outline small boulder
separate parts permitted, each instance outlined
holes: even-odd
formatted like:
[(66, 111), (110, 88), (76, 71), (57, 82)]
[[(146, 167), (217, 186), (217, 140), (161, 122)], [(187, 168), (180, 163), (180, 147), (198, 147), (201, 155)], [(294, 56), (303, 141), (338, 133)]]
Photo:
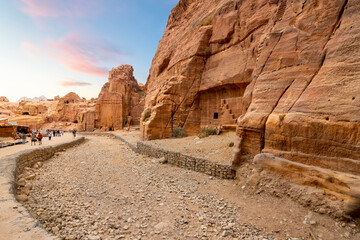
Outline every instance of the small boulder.
[(21, 195), (17, 195), (16, 199), (18, 200), (16, 201), (23, 202), (27, 202), (29, 200), (27, 195), (19, 194)]

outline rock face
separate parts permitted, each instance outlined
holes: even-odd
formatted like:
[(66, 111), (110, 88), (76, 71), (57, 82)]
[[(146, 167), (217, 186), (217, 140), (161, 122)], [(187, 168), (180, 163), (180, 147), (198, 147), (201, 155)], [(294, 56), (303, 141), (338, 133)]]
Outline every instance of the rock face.
[(80, 105), (84, 105), (80, 103), (83, 103), (82, 99), (75, 93), (71, 92), (59, 99), (56, 109), (56, 113), (54, 117), (55, 119), (53, 120), (57, 121), (70, 122), (78, 123), (78, 116), (80, 112), (80, 108), (85, 106), (78, 106)]
[(146, 85), (145, 114), (141, 126), (142, 138), (151, 139), (170, 137), (173, 129), (181, 127), (190, 135), (198, 133), (202, 126), (237, 125), (237, 141), (234, 161), (235, 165), (261, 152), (267, 152), (299, 162), (352, 173), (360, 174), (360, 77), (360, 24), (359, 20), (360, 1), (356, 0), (313, 1), (299, 0), (180, 0), (170, 15), (164, 35), (160, 42), (150, 70), (150, 74)]
[[(126, 126), (129, 115), (132, 119), (132, 124), (139, 124), (140, 120), (140, 116), (143, 110), (144, 102), (143, 98), (144, 90), (142, 86), (138, 84), (133, 75), (133, 67), (129, 65), (122, 65), (112, 69), (109, 73), (109, 82), (105, 83), (100, 93), (96, 104), (95, 115), (95, 128), (102, 128), (106, 130), (115, 130), (124, 128)], [(92, 118), (92, 115), (87, 117)]]
[(6, 97), (2, 96), (0, 98), (0, 102), (9, 102), (9, 101)]

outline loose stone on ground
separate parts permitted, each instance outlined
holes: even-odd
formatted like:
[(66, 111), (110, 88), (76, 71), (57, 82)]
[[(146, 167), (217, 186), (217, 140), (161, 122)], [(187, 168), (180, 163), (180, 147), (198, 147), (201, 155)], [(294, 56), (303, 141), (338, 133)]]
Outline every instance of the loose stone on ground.
[[(244, 197), (241, 187), (236, 185), (235, 181), (211, 179), (207, 175), (182, 169), (165, 164), (153, 163), (153, 159), (133, 152), (127, 145), (116, 139), (105, 137), (89, 137), (89, 141), (82, 145), (61, 153), (36, 170), (36, 177), (32, 181), (32, 187), (28, 201), (24, 203), (35, 218), (39, 219), (45, 229), (64, 239), (262, 239), (288, 239), (307, 236), (307, 227), (302, 222), (308, 211), (301, 208), (289, 211), (289, 202), (277, 199), (263, 199), (256, 196)], [(317, 223), (312, 226), (326, 239), (333, 239), (324, 230), (334, 221), (323, 216), (306, 219)], [(340, 226), (336, 226), (335, 238), (344, 232)], [(284, 220), (286, 215), (287, 220), (279, 224), (279, 219)], [(274, 201), (276, 206), (272, 208)]]

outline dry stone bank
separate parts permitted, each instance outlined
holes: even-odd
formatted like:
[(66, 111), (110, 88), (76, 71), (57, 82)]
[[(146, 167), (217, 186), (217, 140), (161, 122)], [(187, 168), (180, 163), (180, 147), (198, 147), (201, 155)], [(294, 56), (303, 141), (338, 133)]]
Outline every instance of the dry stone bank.
[[(43, 164), (42, 162), (51, 158), (55, 153), (77, 145), (83, 142), (85, 138), (80, 138), (64, 143), (57, 143), (60, 141), (53, 141), (56, 145), (39, 148), (34, 146), (35, 149), (30, 149), (19, 152), (19, 150), (27, 146), (16, 146), (1, 150), (0, 165), (0, 210), (1, 214), (0, 221), (0, 240), (19, 239), (58, 239), (58, 238), (44, 230), (39, 222), (33, 218), (29, 213), (20, 203), (15, 200), (15, 195), (17, 200), (22, 202), (28, 200), (32, 187), (31, 180), (37, 177), (34, 172), (35, 168), (39, 167)], [(10, 152), (10, 156), (6, 154)]]
[(146, 157), (131, 150), (127, 144), (109, 137), (89, 136), (89, 141), (79, 147), (70, 149), (48, 161), (36, 171), (36, 177), (32, 181), (32, 188), (29, 199), (25, 204), (33, 216), (39, 220), (44, 228), (64, 239), (262, 239), (307, 239), (310, 225), (321, 239), (358, 239), (359, 236), (353, 223), (338, 222), (326, 215), (311, 212), (286, 198), (280, 199), (260, 194), (243, 194), (248, 190), (240, 188), (235, 181), (216, 179), (203, 174), (174, 167), (170, 165), (154, 163), (152, 157)]

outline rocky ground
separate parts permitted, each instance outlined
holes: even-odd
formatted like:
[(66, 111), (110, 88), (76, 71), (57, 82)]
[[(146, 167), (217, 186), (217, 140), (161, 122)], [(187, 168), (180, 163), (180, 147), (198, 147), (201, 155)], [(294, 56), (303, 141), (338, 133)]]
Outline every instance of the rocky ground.
[(89, 142), (61, 153), (47, 162), (35, 173), (36, 177), (33, 181), (29, 201), (24, 203), (35, 218), (39, 219), (43, 227), (64, 239), (261, 239), (309, 239), (309, 227), (311, 226), (320, 239), (359, 239), (359, 235), (352, 235), (357, 225), (336, 221), (326, 215), (314, 213), (287, 198), (277, 198), (259, 194), (249, 195), (236, 181), (215, 179), (206, 175), (171, 166), (154, 163), (153, 159), (134, 153), (121, 141), (106, 137), (89, 137)]

